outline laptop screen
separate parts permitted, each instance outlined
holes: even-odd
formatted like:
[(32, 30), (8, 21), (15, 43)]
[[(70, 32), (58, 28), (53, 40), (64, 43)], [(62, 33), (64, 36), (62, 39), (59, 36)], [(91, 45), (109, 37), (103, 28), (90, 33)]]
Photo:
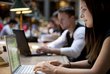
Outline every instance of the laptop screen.
[(7, 36), (6, 39), (6, 43), (9, 57), (9, 60), (10, 66), (12, 70), (12, 72), (14, 72), (16, 68), (17, 69), (20, 65), (20, 60), (18, 54), (17, 45), (15, 36)]
[[(19, 49), (21, 54), (27, 56), (27, 55), (31, 55), (31, 52), (29, 47), (28, 44), (24, 31), (25, 30), (13, 30), (13, 31), (16, 36), (17, 43), (18, 45), (18, 49)], [(22, 39), (22, 40), (21, 41), (21, 39)]]

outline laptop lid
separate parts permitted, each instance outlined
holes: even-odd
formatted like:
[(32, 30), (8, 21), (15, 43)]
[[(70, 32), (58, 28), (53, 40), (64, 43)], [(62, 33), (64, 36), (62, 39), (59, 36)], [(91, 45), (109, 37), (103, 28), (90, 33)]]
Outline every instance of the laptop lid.
[(16, 40), (15, 36), (6, 36), (6, 46), (8, 53), (9, 58), (9, 62), (11, 70), (11, 73), (14, 73), (16, 71), (19, 66), (21, 66), (20, 61), (20, 60), (18, 52)]
[[(20, 57), (19, 57), (18, 48), (17, 48), (17, 42), (16, 42), (16, 39), (15, 36), (6, 36), (6, 47), (8, 52), (8, 56), (9, 56), (9, 65), (10, 65), (10, 69), (11, 69), (11, 74), (16, 74), (16, 73), (19, 74), (19, 73), (16, 72), (18, 70), (20, 71), (20, 68), (23, 69), (24, 67), (21, 68)], [(20, 72), (20, 74), (34, 74), (34, 71), (32, 70), (34, 66), (34, 65), (25, 65), (25, 68), (27, 68), (27, 69), (25, 69), (26, 71), (23, 73), (23, 72)], [(37, 74), (46, 74), (40, 71), (37, 72)], [(27, 70), (30, 72), (27, 72)], [(24, 70), (21, 70), (24, 71)], [(22, 65), (23, 66), (23, 65)], [(30, 68), (29, 68), (30, 67)], [(19, 68), (19, 69), (18, 68)], [(28, 70), (29, 69), (29, 70)]]
[(24, 30), (13, 30), (13, 31), (16, 36), (17, 43), (18, 45), (18, 49), (19, 49), (21, 54), (26, 56), (31, 55), (31, 53), (27, 40), (25, 35)]

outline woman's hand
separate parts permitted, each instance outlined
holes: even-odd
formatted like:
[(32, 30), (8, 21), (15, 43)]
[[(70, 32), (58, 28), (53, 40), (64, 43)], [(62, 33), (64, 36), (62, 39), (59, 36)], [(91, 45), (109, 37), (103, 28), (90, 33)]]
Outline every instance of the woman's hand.
[(54, 61), (49, 61), (49, 63), (55, 66), (62, 66), (63, 64), (57, 60), (52, 60)]
[(41, 71), (47, 74), (55, 74), (55, 69), (58, 67), (51, 64), (49, 63), (51, 62), (40, 62), (42, 63), (38, 63), (35, 67), (34, 70), (37, 74), (37, 71)]

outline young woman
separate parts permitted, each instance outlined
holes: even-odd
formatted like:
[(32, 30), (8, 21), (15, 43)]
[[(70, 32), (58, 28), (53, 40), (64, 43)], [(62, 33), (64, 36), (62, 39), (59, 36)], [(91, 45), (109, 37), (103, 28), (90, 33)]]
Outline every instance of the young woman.
[(47, 74), (110, 74), (110, 57), (109, 59), (110, 53), (109, 55), (110, 49), (110, 31), (109, 20), (106, 18), (105, 17), (105, 15), (107, 15), (106, 17), (110, 17), (109, 13), (108, 12), (110, 12), (110, 11), (107, 12), (106, 8), (107, 9), (109, 5), (109, 3), (104, 4), (103, 0), (81, 0), (81, 16), (85, 22), (86, 24), (87, 29), (86, 32), (86, 43), (88, 50), (88, 57), (87, 55), (88, 60), (81, 61), (72, 63), (66, 65), (69, 66), (71, 64), (72, 70), (71, 68), (67, 68), (59, 66), (55, 66), (56, 63), (57, 65), (61, 63), (57, 62), (54, 62), (55, 64), (50, 64), (50, 62), (43, 62), (39, 64), (37, 64), (34, 70), (34, 71), (38, 72), (36, 71), (42, 71), (46, 73)]

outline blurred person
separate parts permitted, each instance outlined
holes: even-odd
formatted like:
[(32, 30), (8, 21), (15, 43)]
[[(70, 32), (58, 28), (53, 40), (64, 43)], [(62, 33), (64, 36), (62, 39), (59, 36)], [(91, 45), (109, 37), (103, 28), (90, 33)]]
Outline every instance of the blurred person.
[[(70, 59), (71, 61), (76, 60), (77, 60), (77, 59), (80, 55), (85, 45), (85, 27), (79, 23), (76, 24), (75, 21), (75, 11), (73, 7), (67, 7), (59, 9), (58, 17), (60, 24), (61, 28), (65, 30), (64, 31), (60, 37), (59, 37), (54, 41), (47, 44), (47, 47), (45, 46), (38, 49), (37, 51), (40, 52), (48, 53), (59, 54), (69, 56), (67, 57), (72, 58), (72, 60)], [(84, 59), (84, 56), (82, 56), (82, 59)]]
[(30, 19), (30, 22), (28, 23), (28, 27), (26, 31), (27, 32), (29, 33), (28, 37), (37, 37), (38, 31), (39, 33), (39, 28), (40, 22), (38, 20), (34, 19)]
[(3, 22), (1, 16), (0, 19), (0, 33), (3, 27)]
[[(55, 40), (63, 33), (63, 30), (60, 25), (58, 20), (58, 11), (55, 11), (52, 15), (51, 18), (49, 20), (47, 25), (47, 31), (48, 31), (48, 34), (45, 34), (46, 37), (44, 37), (45, 38), (43, 42), (46, 42), (47, 43), (47, 42), (51, 42)], [(43, 35), (44, 36), (44, 35)], [(41, 36), (42, 37), (42, 36)], [(47, 38), (46, 38), (47, 37)], [(41, 39), (42, 40), (42, 39)], [(45, 41), (46, 40), (46, 41)]]
[(1, 21), (0, 24), (0, 33), (3, 28), (3, 25)]
[(7, 23), (8, 21), (9, 23), (10, 17), (11, 16), (8, 16), (4, 18), (3, 23), (5, 26)]
[(30, 27), (32, 32), (33, 36), (37, 36), (37, 34), (39, 31), (39, 27), (40, 23), (39, 20), (38, 20), (34, 18), (33, 20), (32, 18), (32, 23)]
[(62, 34), (64, 30), (62, 29), (58, 19), (58, 15), (59, 11), (58, 10), (56, 11), (52, 14), (52, 18), (51, 18), (54, 22), (56, 25), (56, 31), (61, 34)]
[(13, 30), (17, 23), (18, 22), (14, 19), (10, 19), (10, 21), (5, 25), (1, 31), (0, 36), (9, 35), (13, 35)]
[[(110, 53), (109, 54), (110, 50), (110, 25), (109, 25), (110, 23), (108, 17), (110, 17), (110, 10), (107, 9), (110, 8), (110, 1), (106, 1), (106, 2), (103, 0), (81, 0), (81, 8), (80, 6), (81, 12), (81, 18), (85, 21), (87, 29), (86, 27), (86, 44), (88, 52), (87, 60), (80, 61), (76, 62), (72, 62), (68, 64), (62, 65), (66, 67), (64, 67), (58, 66), (61, 65), (61, 63), (57, 61), (53, 61), (54, 63), (53, 65), (52, 61), (50, 62), (44, 62), (37, 64), (35, 68), (34, 67), (34, 71), (42, 71), (46, 73), (47, 74), (110, 74), (110, 57), (109, 59)], [(68, 66), (70, 68), (65, 68)], [(57, 66), (55, 66), (56, 64)]]
[(54, 20), (50, 19), (48, 22), (47, 26), (48, 30), (49, 35), (50, 34), (55, 33), (59, 33), (60, 32), (57, 27), (56, 22), (55, 24)]
[(40, 22), (36, 19), (34, 18), (30, 19), (32, 18), (28, 18), (27, 21), (28, 21), (26, 29), (25, 34), (29, 42), (37, 42), (37, 40), (39, 33), (39, 28)]

